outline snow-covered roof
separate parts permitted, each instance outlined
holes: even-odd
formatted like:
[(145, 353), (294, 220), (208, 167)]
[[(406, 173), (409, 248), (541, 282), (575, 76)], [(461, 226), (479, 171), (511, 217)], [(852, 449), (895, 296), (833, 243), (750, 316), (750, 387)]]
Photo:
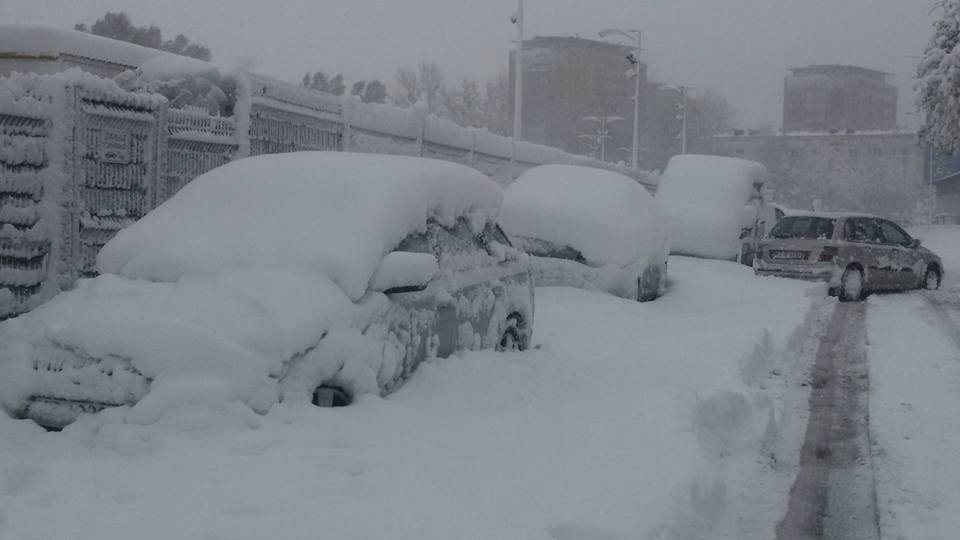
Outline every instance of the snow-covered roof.
[(546, 241), (559, 246), (568, 246), (578, 250), (589, 262), (624, 264), (637, 260), (651, 253), (665, 236), (665, 226), (653, 197), (635, 180), (615, 172), (594, 168), (564, 165), (544, 165), (530, 169), (509, 185), (505, 192), (499, 220), (500, 224), (509, 235)]
[(467, 217), (473, 223), (495, 219), (503, 195), (498, 185), (479, 171), (454, 163), (414, 157), (333, 152), (304, 152), (251, 157), (235, 161), (201, 175), (170, 199), (119, 234), (102, 249), (97, 259), (99, 272), (170, 283), (190, 274), (212, 274), (235, 268), (284, 266), (322, 271), (355, 300), (363, 295), (379, 260), (411, 232), (424, 229), (429, 217), (450, 225), (459, 217)]
[(31, 56), (46, 56), (56, 58), (63, 54), (104, 61), (132, 68), (140, 65), (153, 57), (171, 54), (166, 52), (99, 36), (84, 32), (37, 25), (0, 25), (0, 52)]
[(791, 209), (785, 217), (816, 217), (830, 219), (861, 218), (872, 218), (887, 219), (875, 214), (858, 212), (845, 212), (837, 211), (831, 212), (815, 211), (811, 211)]

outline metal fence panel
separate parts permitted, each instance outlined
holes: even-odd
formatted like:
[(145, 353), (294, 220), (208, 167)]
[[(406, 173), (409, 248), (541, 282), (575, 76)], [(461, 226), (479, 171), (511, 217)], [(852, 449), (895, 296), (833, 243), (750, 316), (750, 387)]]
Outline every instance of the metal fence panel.
[(72, 207), (68, 209), (74, 241), (68, 256), (73, 278), (96, 276), (95, 261), (97, 252), (121, 228), (139, 219), (156, 205), (157, 197), (160, 156), (162, 111), (111, 100), (109, 95), (88, 92), (82, 87), (75, 87), (75, 122), (73, 146), (75, 163), (74, 176), (75, 196)]
[[(48, 274), (51, 249), (51, 240), (41, 220), (45, 214), (41, 204), (49, 190), (50, 178), (58, 172), (50, 170), (52, 166), (48, 151), (52, 122), (46, 118), (27, 116), (21, 111), (0, 111), (0, 319), (32, 309), (40, 301), (38, 294)], [(24, 96), (24, 100), (35, 101), (39, 105), (42, 101)]]

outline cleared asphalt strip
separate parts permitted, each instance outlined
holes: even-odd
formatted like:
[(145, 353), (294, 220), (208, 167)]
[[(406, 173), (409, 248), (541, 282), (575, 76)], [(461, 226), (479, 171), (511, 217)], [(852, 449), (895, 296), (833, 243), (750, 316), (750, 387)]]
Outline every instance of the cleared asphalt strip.
[(810, 415), (801, 452), (799, 472), (791, 489), (787, 512), (776, 531), (778, 539), (860, 539), (879, 540), (876, 492), (870, 453), (868, 396), (869, 392), (865, 322), (866, 302), (838, 303), (819, 347), (811, 379)]

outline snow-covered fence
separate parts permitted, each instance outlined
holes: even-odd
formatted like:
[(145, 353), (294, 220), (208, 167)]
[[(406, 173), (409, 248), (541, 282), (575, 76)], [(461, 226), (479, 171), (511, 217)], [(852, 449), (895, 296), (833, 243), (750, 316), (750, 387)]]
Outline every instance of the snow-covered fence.
[[(116, 82), (73, 70), (55, 75), (17, 74), (0, 79), (0, 319), (24, 312), (74, 284), (77, 278), (94, 275), (96, 254), (116, 233), (177, 192), (194, 177), (243, 156), (310, 150), (326, 150), (415, 155), (459, 162), (474, 167), (505, 185), (529, 168), (543, 163), (565, 163), (619, 170), (652, 188), (655, 178), (649, 174), (493, 134), (483, 129), (466, 128), (428, 114), (423, 107), (402, 108), (361, 103), (358, 99), (325, 94), (258, 75), (235, 75), (233, 101), (221, 109), (194, 105), (170, 107), (165, 97), (147, 85), (122, 88)], [(217, 69), (204, 63), (205, 72)]]
[(142, 217), (157, 204), (161, 137), (160, 130), (165, 105), (163, 101), (146, 96), (115, 91), (93, 89), (85, 84), (72, 87), (75, 100), (72, 104), (74, 123), (72, 137), (66, 136), (67, 148), (73, 155), (73, 170), (66, 189), (76, 191), (75, 201), (65, 201), (69, 214), (70, 235), (77, 235), (66, 258), (72, 259), (72, 278), (96, 275), (95, 258), (101, 247), (120, 229)]
[[(561, 163), (614, 170), (632, 177), (651, 190), (655, 189), (656, 178), (653, 174), (583, 156), (566, 153), (558, 149), (493, 134), (486, 129), (466, 128), (428, 113), (424, 107), (416, 105), (406, 109), (385, 105), (361, 103), (354, 95), (341, 98), (344, 135), (341, 149), (358, 152), (385, 153), (414, 155), (459, 162), (478, 169), (505, 185), (533, 166), (549, 163)], [(326, 99), (335, 98), (315, 91), (305, 91), (316, 99), (323, 95)]]
[(181, 109), (168, 109), (166, 120), (167, 137), (163, 155), (163, 163), (158, 191), (158, 202), (162, 202), (177, 192), (192, 179), (207, 171), (227, 163), (236, 158), (239, 147), (236, 134), (236, 124), (234, 119), (210, 115), (207, 111), (196, 107), (188, 107)]
[(50, 140), (53, 124), (45, 114), (44, 101), (34, 96), (4, 92), (0, 96), (0, 287), (0, 315), (25, 311), (33, 307), (35, 298), (45, 278), (51, 253), (51, 239), (47, 229), (56, 225), (56, 218), (42, 202), (55, 197), (54, 189), (58, 172), (51, 164)]
[(116, 231), (142, 216), (156, 204), (156, 184), (161, 141), (160, 130), (166, 101), (154, 96), (124, 92), (112, 82), (76, 71), (51, 76), (15, 75), (0, 83), (0, 319), (26, 311), (73, 284), (78, 277), (93, 274), (96, 252)]
[(248, 126), (249, 146), (249, 155), (256, 155), (311, 150), (341, 150), (341, 140), (343, 131), (342, 110), (339, 101), (333, 97), (261, 76), (249, 75), (244, 86), (249, 94), (249, 107), (238, 106), (237, 116), (239, 124)]

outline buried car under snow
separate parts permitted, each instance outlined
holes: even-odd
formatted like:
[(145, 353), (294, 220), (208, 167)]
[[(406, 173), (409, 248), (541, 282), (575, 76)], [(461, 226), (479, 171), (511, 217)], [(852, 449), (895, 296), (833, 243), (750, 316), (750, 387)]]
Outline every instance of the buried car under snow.
[(527, 256), (511, 248), (494, 222), (502, 199), (501, 188), (483, 174), (461, 165), (419, 158), (341, 153), (308, 152), (245, 158), (206, 173), (109, 242), (98, 255), (99, 277), (86, 280), (30, 313), (0, 323), (0, 403), (13, 414), (55, 428), (71, 423), (80, 413), (129, 404), (126, 421), (148, 424), (182, 403), (217, 407), (238, 401), (263, 414), (280, 400), (333, 404), (359, 393), (386, 393), (398, 387), (425, 358), (444, 357), (463, 349), (495, 348), (522, 349), (528, 345), (533, 321), (533, 289)]
[(642, 185), (629, 177), (610, 171), (569, 165), (544, 165), (528, 170), (505, 189), (499, 221), (517, 247), (531, 255), (536, 285), (565, 285), (608, 292), (623, 297), (644, 301), (656, 298), (665, 288), (669, 245), (666, 226), (653, 198)]
[(804, 213), (782, 218), (760, 245), (760, 256), (755, 259), (754, 266), (756, 274), (828, 281), (831, 293), (846, 301), (862, 299), (865, 292), (879, 290), (900, 290), (914, 288), (938, 289), (943, 275), (942, 262), (938, 256), (924, 247), (894, 222), (880, 217), (862, 214), (816, 213)]

